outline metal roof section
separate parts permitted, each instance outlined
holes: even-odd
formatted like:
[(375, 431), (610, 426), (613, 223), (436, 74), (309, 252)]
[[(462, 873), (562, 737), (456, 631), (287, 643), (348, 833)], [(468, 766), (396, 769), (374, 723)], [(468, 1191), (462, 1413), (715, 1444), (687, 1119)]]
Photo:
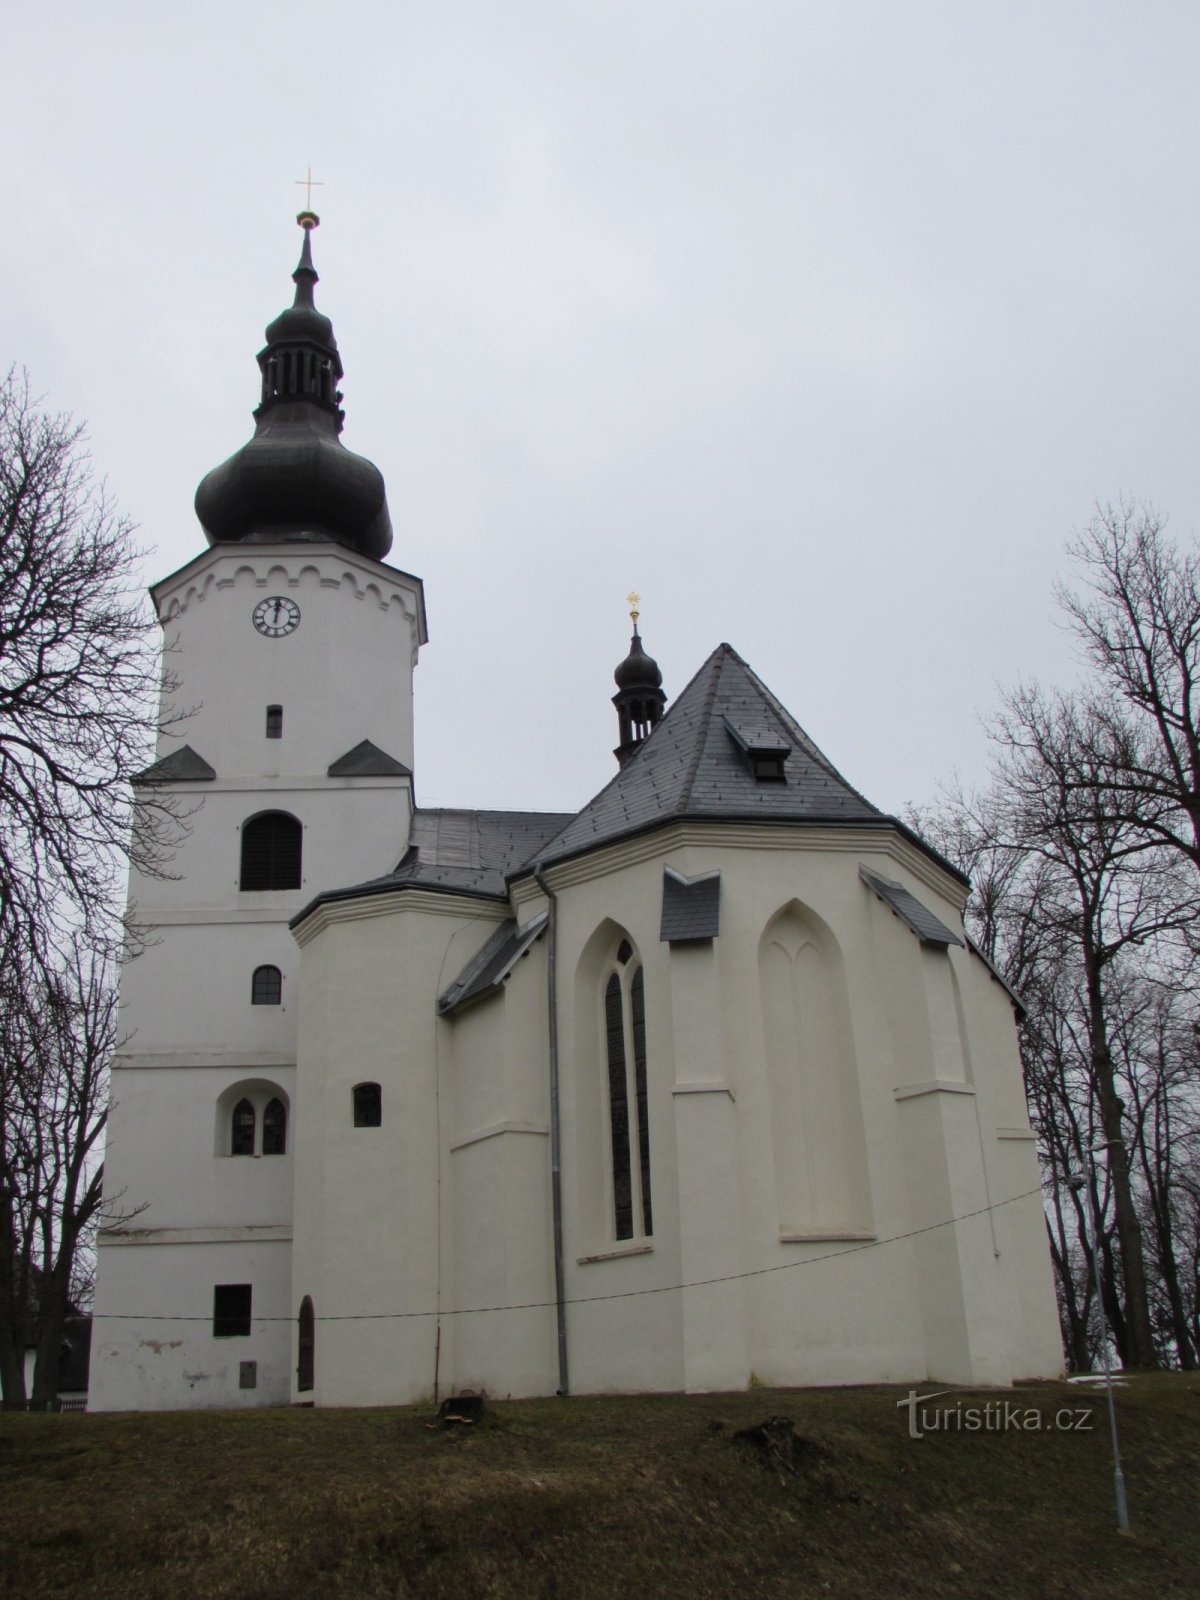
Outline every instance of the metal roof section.
[(860, 878), (911, 930), (924, 944), (944, 949), (952, 945), (963, 947), (964, 941), (947, 927), (902, 885), (882, 877), (859, 864)]
[(217, 779), (216, 770), (202, 757), (187, 744), (156, 762), (133, 778), (134, 784), (150, 784), (174, 782), (208, 782)]
[(514, 919), (507, 920), (499, 926), (463, 970), (437, 1000), (437, 1013), (442, 1016), (454, 1015), (470, 1005), (499, 992), (519, 960), (524, 957), (544, 932), (548, 922), (548, 913), (542, 913), (520, 928)]
[(713, 871), (689, 878), (667, 865), (664, 869), (660, 942), (677, 943), (711, 940), (720, 934), (720, 871)]
[[(543, 850), (536, 864), (544, 866), (673, 819), (756, 820), (787, 822), (862, 823), (890, 820), (848, 783), (728, 643), (717, 648), (617, 775)], [(730, 731), (730, 726), (772, 741), (774, 750), (788, 748), (782, 763), (784, 782), (758, 780)]]
[(338, 777), (412, 776), (412, 770), (382, 750), (368, 739), (364, 739), (327, 768), (327, 777)]
[(984, 964), (993, 980), (1004, 990), (1013, 1006), (1019, 1021), (1023, 1021), (1027, 1014), (1027, 1009), (1020, 995), (1005, 978), (996, 966), (977, 944), (967, 935), (966, 940), (966, 948)]

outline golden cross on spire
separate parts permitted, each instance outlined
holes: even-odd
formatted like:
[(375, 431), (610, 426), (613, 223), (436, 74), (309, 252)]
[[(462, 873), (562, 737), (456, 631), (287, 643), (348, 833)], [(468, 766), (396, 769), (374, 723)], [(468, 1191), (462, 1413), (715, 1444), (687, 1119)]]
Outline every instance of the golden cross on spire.
[(307, 168), (306, 180), (293, 180), (298, 185), (306, 186), (306, 194), (305, 211), (312, 213), (312, 201), (311, 192), (312, 188), (324, 186), (324, 182), (320, 180), (313, 180), (311, 174), (311, 164)]
[(630, 592), (626, 597), (631, 609), (630, 616), (636, 631), (636, 629), (640, 614), (639, 608), (641, 596), (636, 592)]

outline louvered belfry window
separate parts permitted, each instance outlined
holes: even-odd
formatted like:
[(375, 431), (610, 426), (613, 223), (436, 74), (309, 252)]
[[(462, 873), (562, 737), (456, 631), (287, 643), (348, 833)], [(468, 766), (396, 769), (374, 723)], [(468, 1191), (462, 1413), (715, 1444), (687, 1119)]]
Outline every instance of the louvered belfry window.
[(295, 889), (301, 886), (302, 827), (296, 818), (282, 812), (266, 812), (245, 822), (242, 830), (240, 887), (242, 891)]

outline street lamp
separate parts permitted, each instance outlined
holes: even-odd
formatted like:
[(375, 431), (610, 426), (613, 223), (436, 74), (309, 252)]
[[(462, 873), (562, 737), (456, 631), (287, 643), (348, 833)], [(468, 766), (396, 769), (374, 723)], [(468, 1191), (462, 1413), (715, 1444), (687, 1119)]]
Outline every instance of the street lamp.
[[(1102, 1295), (1099, 1265), (1099, 1220), (1094, 1211), (1094, 1190), (1082, 1173), (1070, 1173), (1067, 1177), (1067, 1185), (1073, 1192), (1086, 1191), (1087, 1201), (1085, 1208), (1085, 1232), (1089, 1231), (1095, 1292), (1101, 1319), (1101, 1342), (1104, 1366), (1114, 1465), (1114, 1487), (1118, 1528), (1126, 1533), (1130, 1526), (1118, 1440), (1109, 1349), (1109, 1326)], [(1090, 1158), (1093, 1152), (1089, 1150), (1089, 1166), (1093, 1165)]]

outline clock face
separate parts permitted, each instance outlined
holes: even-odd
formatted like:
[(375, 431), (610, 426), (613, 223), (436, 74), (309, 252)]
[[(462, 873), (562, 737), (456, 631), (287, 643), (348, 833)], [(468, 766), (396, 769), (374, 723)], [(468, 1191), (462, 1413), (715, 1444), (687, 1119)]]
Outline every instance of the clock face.
[(253, 613), (253, 622), (256, 629), (265, 636), (271, 638), (283, 637), (293, 632), (299, 624), (301, 615), (298, 605), (288, 597), (272, 596), (263, 599), (256, 604)]

